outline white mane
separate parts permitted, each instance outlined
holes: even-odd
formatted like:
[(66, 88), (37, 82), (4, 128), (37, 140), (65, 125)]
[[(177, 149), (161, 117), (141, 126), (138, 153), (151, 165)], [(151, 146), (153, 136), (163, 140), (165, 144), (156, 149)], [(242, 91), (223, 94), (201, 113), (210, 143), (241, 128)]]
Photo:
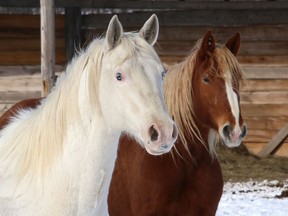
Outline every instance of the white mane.
[[(17, 169), (12, 171), (21, 177), (29, 172), (43, 175), (62, 151), (68, 120), (71, 119), (81, 125), (81, 121), (79, 113), (78, 96), (79, 83), (83, 73), (94, 72), (89, 75), (96, 78), (101, 70), (102, 40), (95, 40), (89, 47), (86, 52), (81, 53), (76, 57), (72, 61), (68, 66), (65, 73), (62, 74), (58, 81), (56, 86), (50, 94), (36, 110), (29, 110), (20, 112), (7, 127), (0, 132), (0, 158), (1, 164), (0, 175), (3, 176), (8, 168), (12, 168), (13, 163), (17, 164)], [(97, 79), (93, 79), (91, 87), (97, 89)]]

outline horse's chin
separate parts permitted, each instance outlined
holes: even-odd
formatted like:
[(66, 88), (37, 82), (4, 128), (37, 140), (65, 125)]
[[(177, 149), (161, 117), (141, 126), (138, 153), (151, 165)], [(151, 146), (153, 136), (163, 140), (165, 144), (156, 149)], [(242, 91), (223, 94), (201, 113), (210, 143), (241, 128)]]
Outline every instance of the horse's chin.
[(167, 153), (171, 150), (171, 148), (167, 148), (166, 150), (166, 148), (161, 150), (155, 150), (148, 145), (150, 144), (144, 144), (144, 147), (148, 154), (149, 153), (150, 155), (157, 156)]
[(242, 144), (242, 139), (238, 139), (237, 141), (233, 142), (230, 140), (224, 139), (222, 138), (223, 143), (229, 148), (235, 148), (239, 146), (240, 146), (241, 142)]
[(208, 142), (210, 151), (216, 150), (215, 149), (215, 145), (218, 143), (222, 141), (222, 142), (226, 147), (231, 148), (239, 147), (242, 142), (243, 138), (241, 137), (240, 136), (237, 140), (233, 141), (230, 139), (228, 139), (221, 134), (216, 131), (217, 130), (211, 129), (210, 130), (208, 134)]

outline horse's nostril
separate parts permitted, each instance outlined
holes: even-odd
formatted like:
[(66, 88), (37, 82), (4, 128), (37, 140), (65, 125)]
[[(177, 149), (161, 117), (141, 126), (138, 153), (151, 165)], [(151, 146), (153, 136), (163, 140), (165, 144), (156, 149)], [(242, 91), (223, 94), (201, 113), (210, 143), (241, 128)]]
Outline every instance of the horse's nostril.
[(232, 131), (232, 127), (229, 125), (225, 125), (223, 128), (223, 133), (225, 137), (230, 137), (230, 135)]
[(173, 128), (172, 137), (174, 139), (176, 139), (178, 135), (178, 131), (176, 126), (177, 125), (173, 124)]
[(247, 133), (247, 128), (245, 124), (244, 126), (241, 133), (240, 137), (244, 138), (245, 137)]
[(154, 142), (158, 140), (159, 134), (157, 130), (155, 129), (154, 125), (152, 125), (149, 130), (150, 138), (151, 138), (151, 142)]

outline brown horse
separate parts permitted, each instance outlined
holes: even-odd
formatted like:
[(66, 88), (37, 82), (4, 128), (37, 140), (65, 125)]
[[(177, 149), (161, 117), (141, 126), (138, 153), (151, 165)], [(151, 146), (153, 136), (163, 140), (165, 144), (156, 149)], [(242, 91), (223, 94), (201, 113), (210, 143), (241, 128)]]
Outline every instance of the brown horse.
[(215, 144), (219, 137), (228, 147), (239, 146), (246, 133), (246, 128), (242, 118), (239, 103), (239, 81), (242, 77), (242, 71), (235, 57), (239, 49), (240, 43), (240, 34), (238, 33), (231, 37), (224, 46), (215, 44), (215, 39), (211, 32), (207, 32), (203, 38), (196, 46), (186, 60), (169, 70), (164, 80), (164, 96), (170, 115), (174, 117), (179, 129), (179, 136), (175, 150), (172, 154), (166, 154), (159, 157), (150, 156), (137, 145), (134, 140), (126, 136), (122, 137), (111, 183), (108, 201), (110, 216), (147, 216), (151, 215), (164, 216), (196, 216), (215, 215), (222, 192), (223, 184), (221, 169), (215, 153)]
[(0, 130), (3, 128), (12, 120), (11, 117), (16, 116), (20, 110), (21, 111), (23, 109), (35, 109), (39, 104), (40, 106), (41, 100), (43, 98), (37, 98), (35, 99), (27, 99), (19, 102), (15, 104), (3, 114), (0, 118)]
[[(239, 104), (239, 81), (242, 77), (242, 71), (235, 57), (240, 47), (240, 36), (238, 32), (228, 40), (224, 46), (216, 44), (215, 39), (211, 32), (207, 32), (204, 37), (200, 40), (186, 60), (170, 69), (164, 80), (164, 89), (165, 99), (170, 113), (178, 124), (179, 130), (179, 138), (172, 154), (167, 154), (157, 157), (150, 156), (132, 139), (126, 136), (122, 136), (111, 184), (108, 201), (110, 215), (114, 216), (147, 216), (151, 215), (164, 216), (196, 216), (215, 215), (222, 192), (223, 184), (221, 169), (215, 153), (215, 145), (220, 138), (229, 148), (240, 144), (246, 133), (246, 127), (243, 121)], [(3, 121), (16, 113), (19, 108), (23, 109), (36, 106), (40, 103), (40, 99), (34, 99), (14, 106), (0, 118), (0, 127), (7, 123)]]

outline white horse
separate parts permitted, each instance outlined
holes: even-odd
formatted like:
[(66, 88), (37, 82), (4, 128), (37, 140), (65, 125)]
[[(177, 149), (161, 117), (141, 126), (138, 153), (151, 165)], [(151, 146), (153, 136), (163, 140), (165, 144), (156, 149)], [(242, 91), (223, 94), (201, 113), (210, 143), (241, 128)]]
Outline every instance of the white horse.
[(108, 189), (114, 166), (120, 134), (124, 131), (135, 136), (150, 154), (159, 155), (167, 152), (172, 148), (177, 136), (177, 129), (174, 123), (167, 113), (162, 94), (162, 74), (164, 70), (158, 57), (152, 46), (157, 41), (159, 26), (157, 16), (152, 15), (138, 33), (134, 32), (124, 33), (121, 25), (116, 15), (110, 20), (105, 39), (95, 39), (86, 50), (73, 59), (53, 90), (36, 110), (23, 110), (0, 133), (0, 215), (54, 215), (96, 215), (101, 216), (108, 215), (107, 204)]

